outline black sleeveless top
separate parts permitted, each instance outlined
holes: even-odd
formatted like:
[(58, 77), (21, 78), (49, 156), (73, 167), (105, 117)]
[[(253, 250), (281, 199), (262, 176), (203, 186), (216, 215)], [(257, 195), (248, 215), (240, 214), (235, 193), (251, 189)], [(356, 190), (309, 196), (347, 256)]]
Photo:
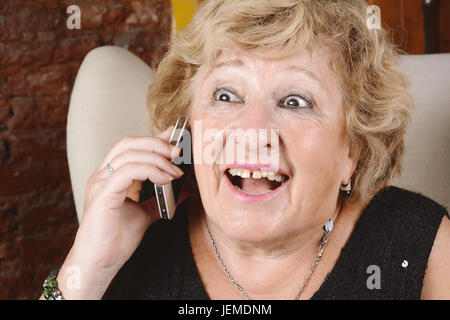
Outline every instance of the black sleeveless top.
[[(445, 208), (425, 196), (396, 187), (390, 186), (379, 191), (365, 208), (350, 237), (343, 249), (334, 267), (312, 299), (420, 299), (424, 276), (428, 260), (442, 217), (449, 214)], [(159, 221), (150, 226), (137, 249), (129, 260), (117, 274), (104, 298), (109, 299), (209, 299), (200, 278), (193, 258), (188, 231), (187, 215), (184, 211), (188, 208), (188, 199), (179, 207), (173, 221)]]

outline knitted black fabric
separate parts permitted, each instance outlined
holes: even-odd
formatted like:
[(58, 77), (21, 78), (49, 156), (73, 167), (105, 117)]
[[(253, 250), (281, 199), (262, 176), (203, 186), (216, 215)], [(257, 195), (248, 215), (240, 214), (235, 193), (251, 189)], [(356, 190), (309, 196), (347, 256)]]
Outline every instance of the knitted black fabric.
[[(437, 231), (443, 216), (448, 214), (445, 208), (423, 195), (391, 186), (381, 190), (372, 200), (362, 214), (349, 240), (343, 249), (337, 262), (333, 269), (317, 292), (313, 295), (312, 299), (419, 299), (428, 259)], [(139, 247), (117, 275), (104, 299), (209, 299), (201, 281), (194, 261), (188, 234), (186, 209), (189, 201), (185, 201), (177, 210), (173, 221), (158, 221), (148, 229)], [(373, 273), (368, 266), (377, 266), (380, 272), (380, 288), (369, 289), (367, 285), (368, 279)]]

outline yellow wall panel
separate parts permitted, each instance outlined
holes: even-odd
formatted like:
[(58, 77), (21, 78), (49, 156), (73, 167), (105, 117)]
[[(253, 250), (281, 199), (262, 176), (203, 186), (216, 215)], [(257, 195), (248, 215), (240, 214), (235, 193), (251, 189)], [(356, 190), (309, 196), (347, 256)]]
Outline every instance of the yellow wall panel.
[(197, 8), (197, 0), (171, 0), (173, 11), (173, 29), (176, 33), (184, 29), (188, 25), (191, 20), (193, 15)]

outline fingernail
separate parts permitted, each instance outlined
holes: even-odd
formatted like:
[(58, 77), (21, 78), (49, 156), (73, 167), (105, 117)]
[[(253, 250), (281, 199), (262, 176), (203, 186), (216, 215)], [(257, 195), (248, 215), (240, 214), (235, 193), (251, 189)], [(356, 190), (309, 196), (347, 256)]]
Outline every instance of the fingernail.
[(181, 149), (179, 147), (171, 145), (171, 158), (175, 158), (179, 156), (181, 152)]
[(185, 173), (177, 166), (175, 165), (173, 166), (176, 171), (177, 171), (178, 175), (182, 175)]

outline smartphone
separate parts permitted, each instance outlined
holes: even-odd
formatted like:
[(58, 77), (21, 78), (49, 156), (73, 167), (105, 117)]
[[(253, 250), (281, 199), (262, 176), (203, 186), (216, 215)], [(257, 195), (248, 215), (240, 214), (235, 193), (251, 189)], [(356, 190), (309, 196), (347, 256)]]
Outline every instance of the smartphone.
[[(185, 173), (179, 179), (175, 179), (170, 183), (164, 185), (154, 184), (148, 179), (143, 182), (140, 194), (139, 203), (143, 202), (151, 198), (156, 196), (159, 211), (161, 219), (171, 220), (174, 216), (181, 191), (184, 185), (184, 183), (191, 169), (192, 165), (181, 162), (178, 166)], [(179, 146), (181, 140), (187, 128), (187, 119), (184, 117), (179, 117), (175, 124), (168, 143), (175, 146)], [(179, 157), (183, 157), (181, 153)]]

